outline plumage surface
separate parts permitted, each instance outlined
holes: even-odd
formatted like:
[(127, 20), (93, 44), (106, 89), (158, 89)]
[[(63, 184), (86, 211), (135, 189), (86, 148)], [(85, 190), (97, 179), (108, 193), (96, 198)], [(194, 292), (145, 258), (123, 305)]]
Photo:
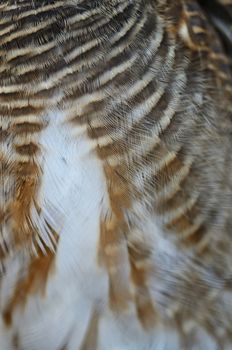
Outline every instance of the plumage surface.
[(232, 1), (161, 0), (0, 0), (0, 268), (0, 348), (4, 350), (22, 349), (27, 350), (127, 350), (232, 349), (232, 153), (232, 59)]

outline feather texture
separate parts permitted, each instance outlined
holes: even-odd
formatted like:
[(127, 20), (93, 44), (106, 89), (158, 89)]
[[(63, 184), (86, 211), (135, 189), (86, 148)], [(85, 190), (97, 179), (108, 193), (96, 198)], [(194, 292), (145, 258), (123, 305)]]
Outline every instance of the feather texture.
[(232, 348), (231, 324), (232, 320), (232, 252), (231, 231), (232, 205), (231, 154), (232, 138), (231, 1), (215, 1), (179, 0), (44, 0), (2, 0), (0, 4), (0, 265), (0, 348), (6, 350), (20, 349), (27, 350), (45, 349), (52, 350), (119, 350), (170, 350), (187, 349), (228, 350)]

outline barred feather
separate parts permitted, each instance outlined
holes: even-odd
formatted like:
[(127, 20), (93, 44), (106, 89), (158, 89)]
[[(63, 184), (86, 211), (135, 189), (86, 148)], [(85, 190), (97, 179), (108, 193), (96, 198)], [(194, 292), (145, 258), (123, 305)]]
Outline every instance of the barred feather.
[[(230, 349), (232, 342), (231, 324), (232, 314), (231, 302), (232, 250), (231, 236), (232, 200), (231, 169), (232, 95), (231, 26), (227, 19), (231, 17), (231, 1), (215, 1), (215, 6), (208, 11), (207, 2), (194, 0), (72, 0), (2, 0), (0, 6), (0, 176), (0, 269), (0, 344), (2, 349), (78, 349), (83, 350), (126, 349)], [(221, 15), (213, 10), (218, 6), (223, 10)]]

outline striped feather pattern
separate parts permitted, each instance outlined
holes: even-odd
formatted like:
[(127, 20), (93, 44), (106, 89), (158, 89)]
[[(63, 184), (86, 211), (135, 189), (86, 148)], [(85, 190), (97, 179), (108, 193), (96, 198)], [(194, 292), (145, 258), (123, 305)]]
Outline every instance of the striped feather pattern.
[[(133, 309), (132, 323), (136, 322), (143, 343), (134, 344), (131, 335), (126, 349), (144, 348), (162, 350), (167, 345), (157, 345), (156, 330), (164, 329), (165, 334), (174, 331), (178, 340), (168, 342), (167, 349), (181, 348), (228, 349), (232, 346), (231, 323), (232, 319), (231, 298), (231, 221), (232, 185), (231, 178), (232, 82), (231, 59), (216, 26), (200, 1), (192, 0), (100, 0), (96, 1), (78, 0), (44, 0), (2, 0), (0, 6), (0, 160), (1, 164), (0, 203), (0, 258), (3, 284), (10, 274), (11, 262), (15, 259), (21, 271), (12, 283), (7, 298), (0, 297), (4, 334), (12, 334), (10, 344), (5, 349), (37, 349), (40, 344), (20, 345), (23, 337), (14, 315), (20, 310), (31, 310), (30, 302), (32, 298), (46, 298), (47, 287), (59, 273), (60, 240), (69, 235), (68, 230), (60, 230), (55, 216), (44, 214), (42, 194), (46, 186), (46, 153), (44, 143), (47, 136), (56, 144), (54, 129), (65, 139), (76, 140), (85, 139), (88, 145), (87, 159), (94, 159), (103, 173), (105, 191), (99, 206), (98, 244), (92, 254), (96, 257), (94, 269), (102, 271), (108, 282), (99, 302), (107, 305), (102, 312), (93, 306), (85, 331), (76, 330), (81, 343), (72, 344), (68, 335), (75, 328), (73, 324), (58, 345), (50, 345), (49, 350), (70, 349), (103, 350), (109, 347), (104, 330), (105, 312), (123, 324)], [(71, 177), (72, 170), (82, 166), (72, 161), (64, 177)], [(231, 2), (219, 1), (226, 12)], [(61, 201), (54, 192), (54, 207)], [(71, 197), (66, 210), (74, 210)], [(58, 114), (62, 116), (59, 126), (55, 127)], [(57, 140), (57, 152), (64, 152)], [(81, 249), (77, 246), (74, 251), (79, 254)], [(54, 184), (58, 174), (54, 171)], [(57, 185), (57, 193), (63, 188)]]

